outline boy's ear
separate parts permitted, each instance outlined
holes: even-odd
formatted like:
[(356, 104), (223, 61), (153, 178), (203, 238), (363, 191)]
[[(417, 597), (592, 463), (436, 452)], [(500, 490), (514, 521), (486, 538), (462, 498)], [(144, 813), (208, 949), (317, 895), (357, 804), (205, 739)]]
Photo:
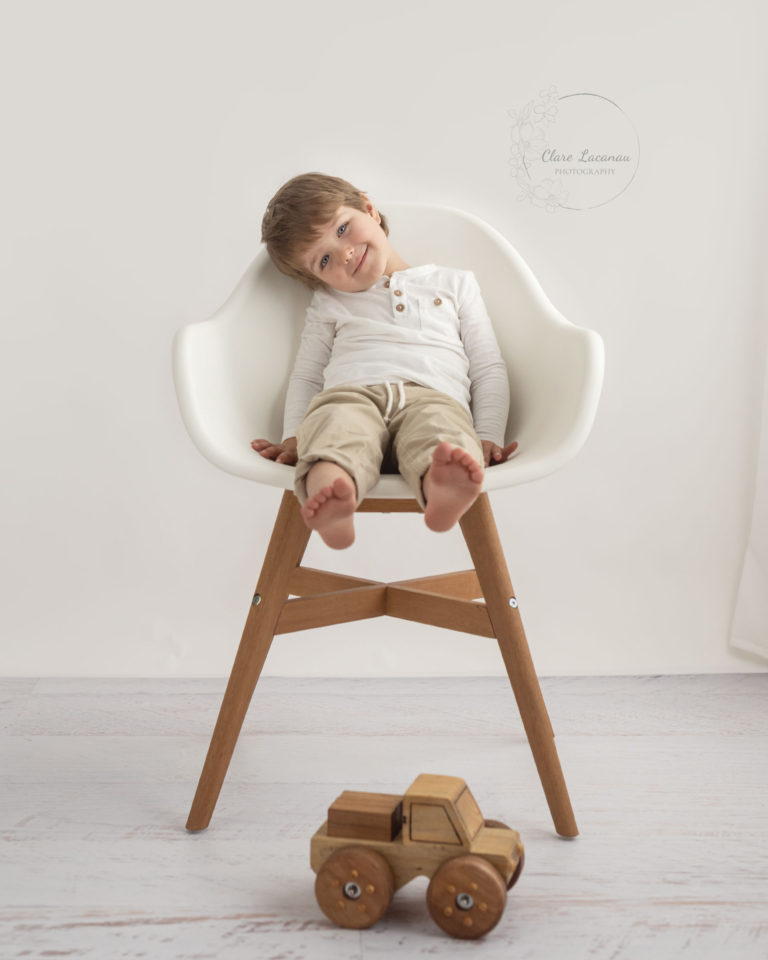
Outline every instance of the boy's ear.
[(367, 196), (363, 195), (363, 199), (365, 203), (366, 212), (378, 223), (382, 222), (381, 221), (381, 216), (378, 211), (374, 205)]

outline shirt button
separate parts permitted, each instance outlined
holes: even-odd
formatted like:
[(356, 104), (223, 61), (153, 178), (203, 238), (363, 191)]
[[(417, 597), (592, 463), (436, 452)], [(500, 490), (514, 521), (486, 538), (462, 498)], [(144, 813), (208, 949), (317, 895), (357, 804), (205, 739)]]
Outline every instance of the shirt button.
[(442, 301), (440, 297), (435, 297), (433, 303), (438, 306), (442, 304)]
[(398, 303), (395, 308), (397, 311), (402, 312), (405, 308), (404, 304), (402, 303)]
[(402, 291), (398, 289), (394, 290), (394, 295), (400, 297), (398, 296), (402, 296)]
[(390, 280), (388, 279), (387, 279), (384, 284), (384, 285), (385, 288), (389, 288), (390, 284)]

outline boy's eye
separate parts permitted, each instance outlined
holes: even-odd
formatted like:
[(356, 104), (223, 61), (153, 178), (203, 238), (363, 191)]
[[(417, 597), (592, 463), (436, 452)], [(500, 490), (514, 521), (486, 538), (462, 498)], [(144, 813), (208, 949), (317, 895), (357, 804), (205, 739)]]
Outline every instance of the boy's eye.
[[(322, 271), (326, 267), (330, 257), (326, 253), (319, 262), (319, 267)], [(337, 227), (337, 236), (340, 237), (344, 234), (348, 226), (348, 222), (346, 222)]]

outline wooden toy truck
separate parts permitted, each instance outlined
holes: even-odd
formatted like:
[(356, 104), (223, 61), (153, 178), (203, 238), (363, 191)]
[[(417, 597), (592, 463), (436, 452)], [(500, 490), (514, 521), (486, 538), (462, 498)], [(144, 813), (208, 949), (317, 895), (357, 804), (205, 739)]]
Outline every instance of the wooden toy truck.
[(497, 821), (485, 820), (464, 780), (454, 777), (424, 774), (418, 776), (403, 796), (385, 794), (344, 791), (329, 808), (328, 818), (311, 839), (310, 863), (316, 876), (315, 891), (318, 904), (329, 919), (339, 926), (359, 929), (371, 926), (383, 916), (395, 891), (417, 876), (431, 877), (427, 893), (427, 907), (434, 921), (446, 934), (470, 940), (484, 935), (496, 925), (503, 914), (508, 890), (516, 883), (524, 864), (524, 851), (518, 832)]

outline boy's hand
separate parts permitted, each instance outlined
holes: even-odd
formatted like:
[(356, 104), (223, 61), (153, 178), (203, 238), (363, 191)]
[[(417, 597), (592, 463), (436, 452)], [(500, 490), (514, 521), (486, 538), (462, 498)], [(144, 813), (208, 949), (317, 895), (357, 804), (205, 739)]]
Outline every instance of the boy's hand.
[(486, 467), (505, 462), (518, 447), (518, 442), (513, 442), (503, 448), (492, 442), (487, 440), (481, 440), (484, 458), (484, 463)]
[(297, 442), (296, 437), (286, 438), (282, 443), (276, 443), (263, 439), (256, 439), (251, 442), (251, 447), (264, 458), (288, 465), (295, 465), (298, 459), (297, 450)]

